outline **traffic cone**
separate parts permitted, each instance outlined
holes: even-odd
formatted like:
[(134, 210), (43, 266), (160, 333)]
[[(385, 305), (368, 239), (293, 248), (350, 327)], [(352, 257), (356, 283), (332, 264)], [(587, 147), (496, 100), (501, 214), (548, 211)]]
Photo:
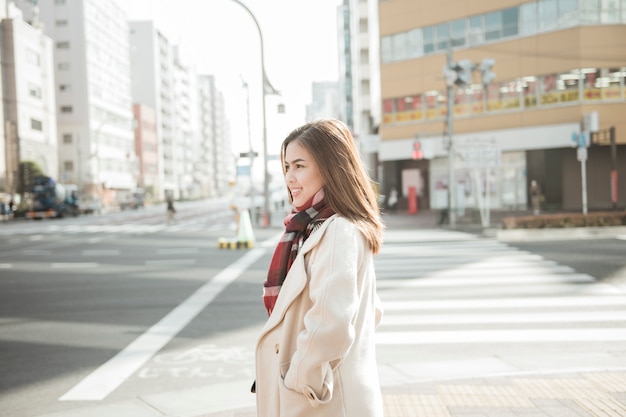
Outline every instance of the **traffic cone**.
[(249, 212), (247, 209), (243, 209), (240, 214), (239, 224), (238, 228), (237, 239), (237, 246), (247, 247), (250, 248), (254, 246), (255, 239), (252, 226)]

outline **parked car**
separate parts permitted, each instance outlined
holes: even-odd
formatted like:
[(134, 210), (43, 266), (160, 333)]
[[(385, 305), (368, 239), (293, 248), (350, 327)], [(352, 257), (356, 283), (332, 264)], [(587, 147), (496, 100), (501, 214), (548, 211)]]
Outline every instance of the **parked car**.
[(100, 214), (102, 210), (102, 203), (100, 198), (95, 197), (81, 200), (79, 206), (81, 213), (86, 214)]

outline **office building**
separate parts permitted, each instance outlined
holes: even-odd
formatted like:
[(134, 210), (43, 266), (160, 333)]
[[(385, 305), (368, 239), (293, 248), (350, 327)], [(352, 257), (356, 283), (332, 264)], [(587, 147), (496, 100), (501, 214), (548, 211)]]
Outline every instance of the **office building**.
[[(532, 179), (541, 184), (545, 210), (571, 210), (612, 208), (626, 205), (626, 168), (620, 168), (616, 161), (626, 156), (626, 47), (626, 2), (617, 0), (517, 0), (499, 1), (443, 0), (436, 2), (408, 0), (389, 0), (379, 2), (382, 112), (380, 158), (383, 168), (383, 186), (386, 192), (393, 187), (402, 190), (400, 203), (406, 205), (411, 186), (416, 191), (421, 207), (444, 208), (448, 206), (448, 182), (452, 181), (452, 200), (456, 209), (487, 207), (506, 210), (526, 209), (530, 202), (528, 190)], [(588, 149), (580, 138), (595, 130)], [(448, 100), (448, 84), (451, 89), (452, 99)]]
[(2, 118), (0, 161), (2, 168), (0, 175), (0, 186), (6, 193), (14, 193), (20, 189), (18, 170), (19, 163), (27, 161), (35, 163), (45, 175), (64, 181), (68, 178), (59, 178), (59, 166), (57, 150), (54, 72), (53, 59), (53, 44), (51, 39), (43, 33), (37, 15), (32, 13), (32, 4), (23, 3), (19, 9), (14, 3), (7, 3), (2, 10), (5, 15), (0, 22), (1, 77), (3, 86), (0, 114)]
[(45, 33), (54, 40), (54, 52), (59, 156), (62, 177), (79, 185), (84, 198), (100, 198), (105, 206), (115, 206), (119, 197), (136, 188), (137, 178), (131, 97), (130, 58), (130, 47), (128, 39), (128, 25), (125, 13), (115, 1), (83, 0), (56, 0), (38, 2)]

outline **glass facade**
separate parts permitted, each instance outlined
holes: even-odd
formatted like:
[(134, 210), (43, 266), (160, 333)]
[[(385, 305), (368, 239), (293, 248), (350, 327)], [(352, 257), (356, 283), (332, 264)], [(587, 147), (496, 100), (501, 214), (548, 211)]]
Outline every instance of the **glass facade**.
[(443, 52), (450, 48), (455, 49), (471, 47), (521, 36), (530, 36), (545, 32), (583, 25), (614, 24), (626, 23), (626, 0), (539, 0), (514, 7), (488, 13), (455, 20), (381, 37), (381, 56), (383, 64), (415, 58), (424, 55)]

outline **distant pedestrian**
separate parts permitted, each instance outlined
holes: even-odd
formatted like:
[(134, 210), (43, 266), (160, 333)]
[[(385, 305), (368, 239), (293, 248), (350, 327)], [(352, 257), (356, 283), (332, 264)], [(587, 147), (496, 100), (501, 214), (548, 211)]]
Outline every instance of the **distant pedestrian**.
[(269, 317), (258, 339), (256, 350), (256, 397), (258, 417), (383, 417), (383, 408), (375, 350), (375, 330), (382, 316), (381, 304), (376, 291), (376, 281), (373, 258), (381, 246), (384, 226), (381, 220), (378, 199), (349, 128), (342, 122), (332, 119), (313, 122), (296, 129), (285, 139), (281, 147), (281, 159), (285, 181), (293, 209), (284, 221), (285, 231), (274, 252), (264, 284), (263, 298)]
[(539, 185), (535, 179), (531, 181), (530, 191), (531, 203), (534, 216), (540, 214), (542, 199), (543, 201), (543, 196)]
[(166, 209), (167, 213), (167, 223), (170, 224), (175, 221), (174, 214), (175, 216), (176, 211), (175, 209), (173, 200), (171, 196), (167, 196), (167, 205)]
[(398, 193), (395, 187), (392, 187), (388, 198), (387, 205), (389, 210), (395, 212), (397, 208), (398, 198)]

